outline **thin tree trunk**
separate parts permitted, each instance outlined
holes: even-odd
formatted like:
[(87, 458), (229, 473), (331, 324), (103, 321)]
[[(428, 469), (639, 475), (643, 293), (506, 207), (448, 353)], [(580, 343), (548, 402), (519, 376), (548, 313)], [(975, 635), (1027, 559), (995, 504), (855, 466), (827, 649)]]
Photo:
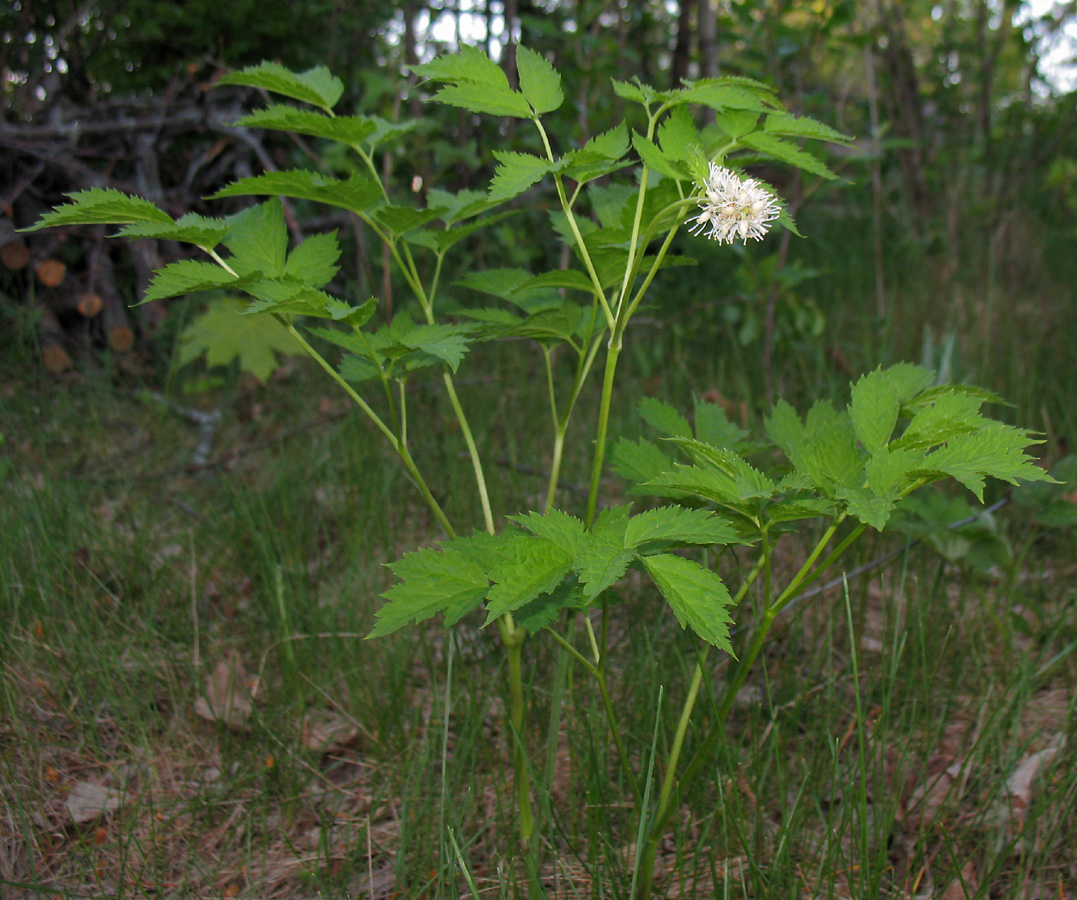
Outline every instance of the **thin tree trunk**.
[(917, 217), (924, 220), (929, 212), (929, 193), (925, 178), (926, 146), (919, 83), (900, 6), (895, 0), (876, 0), (876, 8), (881, 28), (886, 38), (886, 45), (881, 55), (888, 74), (886, 98), (897, 133), (910, 141), (910, 147), (898, 153), (905, 183)]
[(687, 78), (693, 32), (692, 23), (692, 13), (698, 2), (706, 3), (706, 0), (681, 0), (676, 42), (671, 63), (671, 87), (675, 89), (680, 87), (682, 79)]
[[(700, 75), (702, 79), (718, 77), (720, 58), (717, 31), (717, 0), (697, 0), (698, 6), (697, 12), (699, 41)], [(716, 120), (716, 110), (706, 106), (703, 111), (704, 124), (713, 124)]]

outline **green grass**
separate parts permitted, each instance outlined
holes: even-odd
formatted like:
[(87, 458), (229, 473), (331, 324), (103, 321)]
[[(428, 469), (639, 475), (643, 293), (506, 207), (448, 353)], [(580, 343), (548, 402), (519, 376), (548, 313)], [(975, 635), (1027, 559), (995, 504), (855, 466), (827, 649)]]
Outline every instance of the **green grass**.
[[(0, 367), (0, 603), (5, 627), (0, 632), (0, 884), (15, 897), (518, 897), (527, 894), (515, 847), (504, 657), (494, 634), (470, 627), (449, 635), (436, 622), (377, 641), (362, 641), (390, 576), (382, 564), (438, 536), (436, 525), (372, 431), (301, 361), (264, 389), (229, 382), (217, 395), (176, 401), (222, 409), (213, 455), (222, 465), (190, 468), (198, 430), (166, 408), (91, 373), (48, 383), (19, 355), (7, 353)], [(1011, 507), (1000, 514), (1017, 563), (990, 576), (962, 570), (915, 546), (880, 574), (822, 594), (784, 618), (740, 697), (712, 760), (673, 820), (660, 855), (661, 890), (670, 897), (961, 897), (1077, 896), (1071, 857), (1077, 834), (1077, 766), (1073, 765), (1077, 631), (1069, 573), (1077, 556), (1067, 531), (1030, 531), (1025, 514)], [(529, 642), (530, 745), (536, 778), (552, 787), (543, 836), (543, 875), (551, 897), (628, 897), (637, 825), (597, 694), (582, 673), (565, 666), (559, 727), (549, 734), (557, 648), (541, 635)], [(638, 771), (662, 771), (694, 660), (695, 645), (643, 587), (630, 582), (614, 617), (612, 681), (624, 741)], [(538, 353), (516, 343), (503, 351), (483, 349), (460, 386), (486, 457), (494, 509), (502, 514), (540, 503), (548, 448)], [(1009, 329), (994, 325), (989, 347), (962, 333), (957, 360), (980, 381), (1015, 400), (1014, 421), (1073, 435), (1071, 349), (1063, 334), (1029, 314)], [(717, 388), (758, 417), (763, 381), (751, 347), (702, 347), (667, 327), (626, 363), (611, 431), (640, 430), (631, 399), (646, 391), (686, 408), (690, 394)], [(411, 396), (414, 453), (454, 521), (479, 525), (463, 442), (438, 391), (419, 385)], [(883, 326), (844, 306), (840, 288), (819, 284), (831, 332), (859, 368), (919, 354), (924, 314)], [(776, 355), (782, 389), (798, 401), (847, 380), (829, 366), (822, 342)], [(226, 696), (248, 697), (252, 711), (233, 727), (197, 714), (196, 705), (222, 662)], [(118, 809), (75, 824), (65, 802), (85, 782), (115, 791)], [(716, 709), (726, 667), (714, 657), (685, 752), (692, 754)], [(1016, 803), (1012, 780), (1034, 754), (1053, 749)], [(779, 551), (779, 568), (794, 571), (808, 541), (789, 536)], [(587, 395), (574, 422), (577, 441), (589, 435), (596, 397)], [(568, 458), (564, 483), (586, 485), (586, 453)], [(899, 544), (872, 539), (850, 568)], [(720, 565), (734, 583), (745, 560), (727, 556)], [(311, 737), (319, 725), (336, 730), (321, 746)], [(568, 490), (565, 506), (581, 507), (583, 497)], [(229, 660), (242, 691), (227, 687)]]

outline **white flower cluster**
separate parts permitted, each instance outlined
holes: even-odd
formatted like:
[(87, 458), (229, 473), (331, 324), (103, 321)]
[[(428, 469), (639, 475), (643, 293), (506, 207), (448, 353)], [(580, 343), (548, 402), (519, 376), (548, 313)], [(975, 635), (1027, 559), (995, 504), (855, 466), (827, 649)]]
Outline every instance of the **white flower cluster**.
[(693, 224), (692, 233), (697, 235), (706, 231), (706, 236), (722, 243), (733, 243), (737, 238), (746, 243), (748, 238), (759, 240), (769, 231), (770, 223), (779, 216), (780, 207), (774, 196), (752, 178), (742, 180), (737, 173), (712, 162), (703, 193), (698, 202), (702, 212), (688, 220), (688, 224)]

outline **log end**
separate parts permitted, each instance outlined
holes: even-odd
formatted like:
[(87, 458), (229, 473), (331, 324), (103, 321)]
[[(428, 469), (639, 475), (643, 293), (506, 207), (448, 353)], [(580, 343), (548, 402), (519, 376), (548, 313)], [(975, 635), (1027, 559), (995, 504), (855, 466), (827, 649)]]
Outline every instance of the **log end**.
[(77, 310), (83, 317), (90, 318), (94, 317), (101, 313), (104, 304), (100, 295), (96, 293), (84, 293), (79, 296), (76, 305)]
[(42, 362), (45, 368), (50, 374), (58, 375), (72, 368), (73, 364), (70, 356), (62, 347), (54, 343), (42, 345), (41, 352)]
[(26, 243), (20, 240), (16, 240), (0, 248), (0, 264), (11, 271), (19, 271), (25, 268), (29, 263), (32, 256)]
[(132, 347), (134, 343), (134, 332), (129, 326), (123, 325), (116, 325), (108, 330), (108, 342), (109, 346), (113, 351), (124, 353), (129, 351)]
[(50, 258), (40, 261), (35, 269), (35, 274), (43, 286), (50, 288), (54, 288), (60, 285), (63, 281), (66, 274), (66, 266), (61, 260)]

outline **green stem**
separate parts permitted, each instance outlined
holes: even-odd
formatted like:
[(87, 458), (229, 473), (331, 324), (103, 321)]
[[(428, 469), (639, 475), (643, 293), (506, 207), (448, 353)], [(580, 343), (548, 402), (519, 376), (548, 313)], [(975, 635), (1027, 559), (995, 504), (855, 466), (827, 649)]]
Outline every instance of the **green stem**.
[(359, 407), (368, 418), (385, 436), (399, 457), (418, 488), (424, 500), (446, 533), (450, 538), (455, 537), (455, 531), (418, 469), (406, 446), (362, 398), (306, 340), (291, 323), (287, 322), (281, 315), (273, 313), (274, 317), (282, 324), (304, 349), (348, 395)]
[(608, 427), (617, 362), (621, 351), (621, 340), (620, 333), (615, 331), (611, 336), (608, 350), (604, 375), (590, 484), (587, 501), (585, 524), (589, 529), (594, 523), (597, 512), (598, 497), (608, 434)]
[(452, 405), (469, 453), (481, 504), (486, 530), (492, 535), (496, 531), (480, 456), (465, 413), (460, 402), (450, 373), (446, 369), (443, 373), (443, 378), (450, 401)]
[(547, 628), (547, 632), (557, 643), (589, 672), (593, 675), (597, 674), (597, 667), (574, 647), (569, 641), (560, 634), (551, 628)]

